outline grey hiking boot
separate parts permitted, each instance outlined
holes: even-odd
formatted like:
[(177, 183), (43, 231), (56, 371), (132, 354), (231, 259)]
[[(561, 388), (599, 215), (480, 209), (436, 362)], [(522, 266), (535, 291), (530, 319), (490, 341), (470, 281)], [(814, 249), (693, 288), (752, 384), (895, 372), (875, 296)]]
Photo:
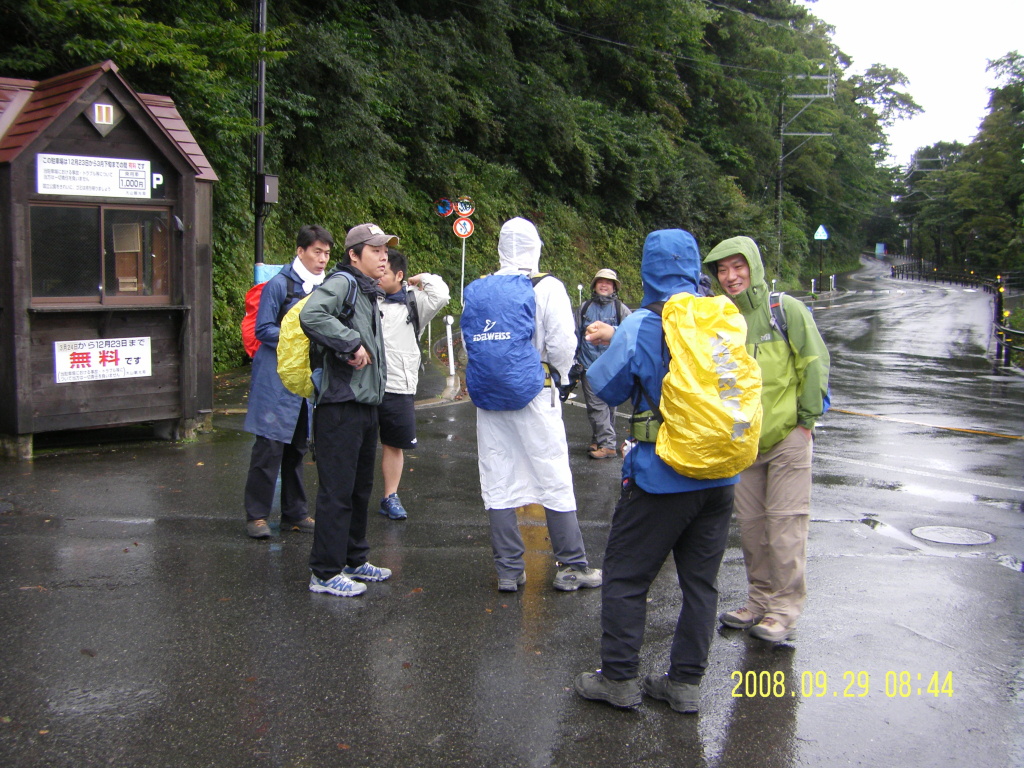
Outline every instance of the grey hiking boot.
[(271, 538), (271, 531), (266, 519), (256, 519), (246, 522), (246, 532), (249, 537), (256, 539)]
[(564, 565), (559, 563), (553, 583), (555, 589), (561, 591), (575, 591), (582, 588), (596, 588), (602, 586), (602, 570), (578, 565)]
[(599, 672), (595, 673), (582, 673), (575, 678), (574, 687), (578, 695), (586, 699), (606, 702), (616, 707), (629, 709), (638, 706), (642, 700), (641, 689), (637, 678), (620, 681), (609, 680)]
[(281, 532), (293, 532), (314, 533), (315, 527), (315, 519), (309, 516), (299, 519), (293, 519), (282, 517), (280, 527)]
[(498, 583), (498, 591), (503, 592), (517, 592), (519, 586), (526, 584), (526, 576), (525, 572), (520, 572), (516, 578), (499, 578)]
[(644, 693), (651, 697), (668, 703), (673, 711), (690, 714), (698, 712), (700, 694), (698, 685), (672, 681), (667, 674), (659, 675), (651, 673), (644, 678), (641, 684)]

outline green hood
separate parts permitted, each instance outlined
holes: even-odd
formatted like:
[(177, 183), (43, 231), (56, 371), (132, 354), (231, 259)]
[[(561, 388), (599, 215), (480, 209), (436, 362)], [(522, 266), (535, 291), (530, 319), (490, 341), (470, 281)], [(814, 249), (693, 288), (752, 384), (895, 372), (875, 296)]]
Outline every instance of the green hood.
[(715, 262), (736, 255), (742, 255), (747, 262), (750, 270), (750, 286), (744, 291), (736, 296), (728, 297), (735, 303), (742, 313), (746, 314), (752, 309), (760, 306), (766, 301), (769, 291), (765, 278), (764, 268), (758, 246), (750, 237), (738, 236), (723, 241), (713, 248), (703, 262), (707, 267), (717, 294), (727, 295), (718, 280)]

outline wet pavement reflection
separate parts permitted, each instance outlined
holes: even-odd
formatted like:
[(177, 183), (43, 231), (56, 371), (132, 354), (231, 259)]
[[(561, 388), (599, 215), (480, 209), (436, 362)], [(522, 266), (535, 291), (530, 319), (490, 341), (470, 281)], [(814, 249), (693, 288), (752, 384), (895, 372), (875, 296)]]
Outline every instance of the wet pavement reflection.
[[(966, 758), (988, 765), (1024, 765), (1024, 573), (1024, 378), (991, 369), (990, 296), (958, 287), (891, 281), (885, 265), (870, 259), (833, 297), (814, 303), (814, 314), (833, 355), (833, 409), (817, 431), (808, 602), (795, 642), (773, 647), (735, 630), (719, 630), (713, 644), (698, 716), (683, 716), (650, 699), (632, 713), (581, 700), (570, 690), (574, 674), (599, 665), (599, 592), (559, 593), (550, 588), (554, 570), (542, 514), (522, 509), (528, 582), (517, 594), (498, 593), (477, 477), (474, 410), (470, 404), (440, 402), (446, 370), (428, 370), (417, 415), (420, 448), (408, 455), (400, 493), (411, 517), (403, 523), (370, 514), (371, 560), (394, 570), (393, 579), (349, 600), (307, 592), (309, 536), (278, 531), (266, 542), (245, 538), (241, 496), (252, 438), (242, 431), (245, 376), (220, 380), (214, 432), (185, 443), (112, 442), (43, 451), (34, 461), (0, 465), (0, 766), (38, 766), (650, 766), (961, 765)], [(581, 402), (564, 408), (582, 529), (591, 559), (599, 566), (619, 483), (619, 462), (586, 457), (589, 429)], [(670, 561), (651, 590), (642, 672), (664, 668), (680, 599)], [(743, 600), (746, 578), (735, 530), (718, 580), (722, 608)], [(928, 540), (913, 532), (928, 527), (984, 531), (992, 541), (962, 544)], [(308, 497), (315, 498), (315, 466), (307, 466)]]

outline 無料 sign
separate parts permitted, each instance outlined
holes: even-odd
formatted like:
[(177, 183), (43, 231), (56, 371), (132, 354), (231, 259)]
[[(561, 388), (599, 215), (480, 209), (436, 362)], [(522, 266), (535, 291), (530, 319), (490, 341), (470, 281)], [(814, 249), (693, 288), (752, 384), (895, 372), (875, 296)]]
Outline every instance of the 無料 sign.
[(54, 342), (55, 384), (151, 376), (151, 337), (136, 337), (115, 339), (100, 339)]

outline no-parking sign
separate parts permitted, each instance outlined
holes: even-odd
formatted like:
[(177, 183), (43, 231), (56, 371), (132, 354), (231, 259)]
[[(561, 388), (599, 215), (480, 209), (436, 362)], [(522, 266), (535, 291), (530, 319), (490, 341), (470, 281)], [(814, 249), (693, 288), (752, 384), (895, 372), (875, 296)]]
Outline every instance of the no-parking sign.
[(453, 232), (459, 237), (465, 239), (472, 235), (474, 230), (474, 225), (471, 219), (463, 217), (456, 219), (453, 225)]

